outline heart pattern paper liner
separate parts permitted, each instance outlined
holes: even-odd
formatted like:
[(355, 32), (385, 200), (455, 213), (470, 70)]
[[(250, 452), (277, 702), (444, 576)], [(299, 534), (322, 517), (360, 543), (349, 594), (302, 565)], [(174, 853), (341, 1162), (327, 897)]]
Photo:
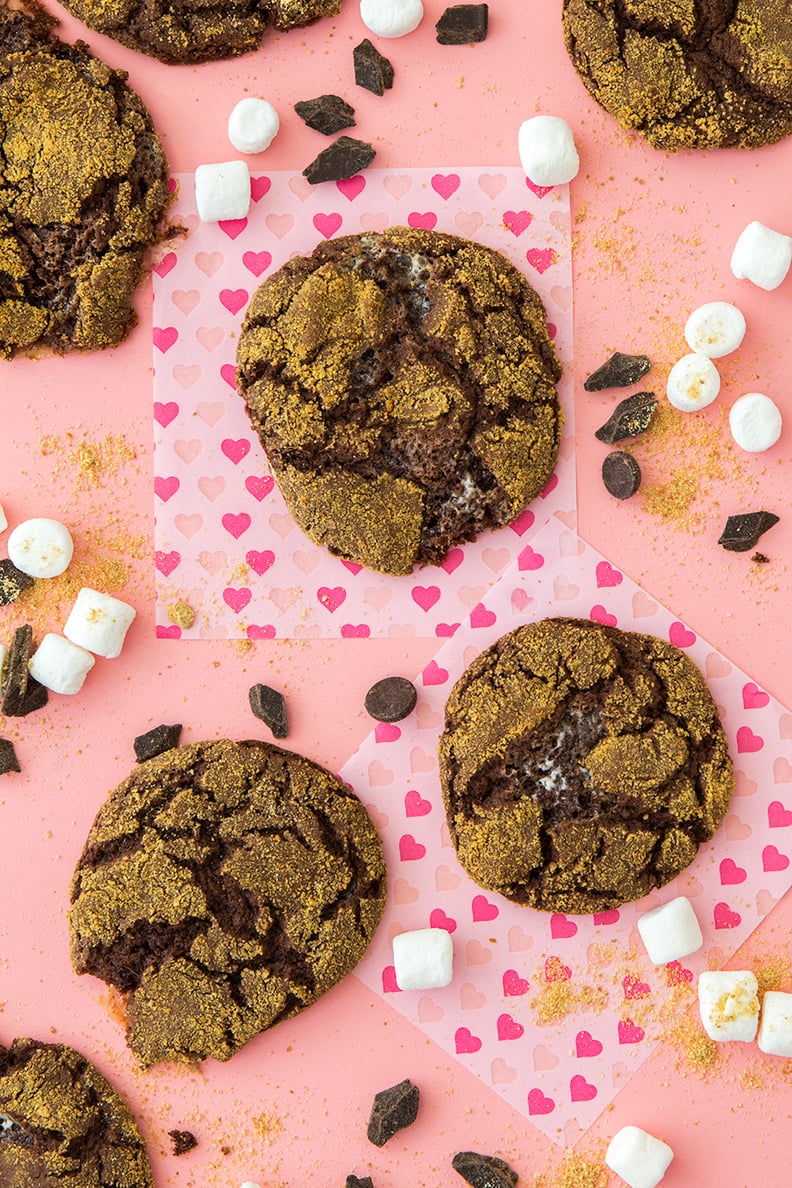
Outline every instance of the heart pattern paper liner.
[[(790, 886), (792, 847), (792, 714), (579, 538), (556, 516), (552, 518), (484, 600), (475, 626), (454, 636), (420, 674), (417, 711), (399, 725), (379, 724), (341, 773), (366, 803), (384, 839), (391, 886), (385, 917), (357, 976), (555, 1141), (571, 1147), (598, 1115), (695, 1000), (695, 977), (703, 968), (720, 968)], [(459, 865), (446, 825), (436, 758), (446, 699), (455, 681), (479, 652), (517, 625), (550, 616), (578, 617), (659, 636), (684, 649), (705, 674), (721, 715), (736, 768), (736, 791), (727, 816), (711, 842), (701, 847), (693, 864), (673, 882), (637, 903), (589, 917), (548, 914), (521, 907), (475, 885)], [(401, 993), (395, 983), (391, 944), (395, 933), (432, 926), (449, 929), (454, 941), (454, 979), (448, 988)], [(635, 929), (638, 914), (679, 894), (690, 897), (702, 927), (705, 948), (685, 960), (654, 968)]]
[[(568, 187), (532, 187), (520, 169), (372, 170), (342, 182), (311, 186), (300, 173), (276, 172), (251, 178), (252, 205), (247, 220), (201, 224), (195, 211), (193, 175), (182, 175), (172, 218), (187, 227), (189, 236), (154, 267), (154, 377), (157, 635), (169, 638), (272, 638), (277, 637), (448, 636), (461, 624), (477, 626), (485, 593), (508, 566), (530, 555), (530, 536), (556, 511), (574, 522), (575, 486), (571, 382), (572, 338), (571, 244)], [(542, 298), (565, 372), (559, 387), (565, 418), (558, 468), (540, 496), (508, 527), (483, 533), (475, 542), (452, 549), (444, 563), (401, 578), (385, 576), (334, 557), (306, 537), (290, 517), (234, 385), (236, 344), (245, 308), (257, 286), (293, 255), (310, 253), (321, 240), (400, 224), (436, 229), (470, 238), (503, 252), (524, 273)]]

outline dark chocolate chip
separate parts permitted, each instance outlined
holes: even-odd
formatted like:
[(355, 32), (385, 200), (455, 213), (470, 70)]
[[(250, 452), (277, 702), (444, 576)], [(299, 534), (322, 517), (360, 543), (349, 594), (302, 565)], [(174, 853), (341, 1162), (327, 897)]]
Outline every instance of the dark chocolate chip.
[(644, 355), (632, 355), (616, 352), (600, 367), (591, 374), (584, 383), (584, 389), (589, 392), (599, 391), (611, 388), (626, 387), (636, 382), (649, 371), (652, 362)]
[(436, 24), (437, 42), (444, 45), (459, 45), (484, 41), (487, 35), (488, 27), (488, 4), (462, 4), (451, 6), (445, 10)]
[(352, 1174), (346, 1177), (345, 1188), (373, 1188), (373, 1182), (370, 1176), (360, 1178)]
[(5, 738), (0, 738), (0, 774), (4, 774), (10, 772), (20, 772), (21, 768), (18, 761), (13, 743)]
[(169, 1136), (172, 1140), (173, 1154), (178, 1156), (188, 1152), (197, 1146), (197, 1140), (191, 1131), (174, 1129), (168, 1132)]
[(370, 1142), (381, 1147), (400, 1130), (412, 1124), (416, 1120), (419, 1103), (419, 1088), (406, 1079), (398, 1084), (376, 1094), (374, 1100), (368, 1124), (367, 1135)]
[(608, 492), (616, 498), (622, 500), (629, 498), (637, 492), (641, 483), (641, 472), (639, 464), (632, 455), (623, 451), (613, 451), (604, 458), (602, 465), (602, 476), (603, 482)]
[(452, 1167), (474, 1188), (514, 1188), (518, 1180), (518, 1176), (508, 1164), (497, 1157), (484, 1155), (471, 1151), (464, 1151), (455, 1155), (452, 1161)]
[(33, 646), (32, 626), (27, 624), (17, 628), (14, 633), (7, 658), (0, 705), (0, 710), (7, 716), (21, 717), (43, 707), (48, 702), (48, 690), (29, 675), (28, 664)]
[(717, 542), (726, 549), (732, 551), (747, 551), (755, 547), (760, 537), (779, 520), (778, 516), (772, 513), (764, 511), (728, 516), (723, 532)]
[(381, 97), (385, 90), (391, 88), (393, 84), (394, 74), (393, 66), (388, 59), (384, 57), (368, 39), (364, 39), (353, 51), (353, 58), (356, 84)]
[(325, 94), (315, 98), (295, 103), (294, 110), (309, 127), (326, 135), (330, 135), (355, 124), (354, 110), (342, 97), (332, 94)]
[(751, 560), (757, 563), (761, 564), (765, 564), (769, 563), (769, 559), (766, 555), (762, 553), (757, 551), (752, 555)]
[(320, 153), (302, 172), (312, 186), (324, 181), (338, 181), (353, 176), (368, 166), (377, 154), (370, 144), (348, 137), (342, 136)]
[(650, 392), (638, 392), (619, 402), (608, 419), (594, 434), (597, 439), (607, 444), (612, 444), (638, 436), (649, 428), (658, 405), (655, 395)]
[(286, 738), (288, 733), (286, 704), (283, 695), (276, 690), (263, 684), (255, 684), (249, 690), (249, 702), (253, 714), (268, 725), (275, 738)]
[(137, 762), (143, 762), (178, 746), (182, 728), (181, 724), (166, 725), (161, 724), (149, 731), (136, 737), (133, 744)]
[(417, 694), (415, 687), (408, 679), (400, 677), (387, 677), (375, 683), (368, 691), (365, 698), (365, 707), (370, 716), (378, 721), (391, 723), (400, 721), (412, 712), (416, 704)]
[(32, 587), (35, 583), (35, 579), (19, 570), (10, 559), (0, 559), (0, 606), (8, 605), (15, 601), (23, 591)]

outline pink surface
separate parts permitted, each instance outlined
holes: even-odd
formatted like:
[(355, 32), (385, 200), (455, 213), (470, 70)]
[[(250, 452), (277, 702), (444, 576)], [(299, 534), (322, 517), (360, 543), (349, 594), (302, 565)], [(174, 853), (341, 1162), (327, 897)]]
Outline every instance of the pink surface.
[[(578, 1138), (577, 1121), (549, 1137), (354, 976), (302, 1017), (253, 1042), (227, 1065), (136, 1071), (102, 984), (71, 975), (66, 946), (65, 910), (69, 877), (94, 813), (109, 789), (130, 770), (132, 737), (160, 721), (184, 720), (186, 737), (265, 734), (247, 710), (247, 687), (260, 679), (284, 689), (292, 718), (289, 745), (339, 770), (369, 733), (362, 698), (373, 680), (394, 671), (417, 676), (437, 654), (438, 639), (345, 639), (174, 642), (154, 640), (151, 297), (139, 297), (142, 324), (125, 345), (105, 356), (2, 364), (0, 386), (8, 415), (0, 441), (1, 499), (12, 523), (29, 515), (59, 515), (75, 529), (78, 557), (122, 548), (125, 535), (143, 536), (143, 550), (130, 546), (128, 597), (140, 612), (120, 661), (98, 663), (80, 697), (2, 727), (15, 742), (25, 772), (1, 780), (0, 1040), (24, 1033), (72, 1041), (109, 1073), (136, 1109), (153, 1152), (158, 1187), (234, 1188), (246, 1178), (263, 1185), (340, 1184), (348, 1172), (371, 1173), (377, 1188), (449, 1183), (448, 1158), (462, 1145), (502, 1155), (529, 1185), (543, 1174), (548, 1188), (563, 1146)], [(736, 234), (755, 217), (789, 234), (788, 183), (792, 170), (792, 140), (754, 153), (661, 156), (617, 128), (584, 94), (563, 52), (558, 0), (492, 0), (489, 40), (476, 47), (437, 47), (431, 27), (446, 3), (427, 0), (425, 23), (407, 39), (380, 44), (396, 67), (396, 85), (381, 99), (353, 87), (350, 50), (365, 33), (354, 0), (345, 0), (343, 17), (303, 32), (270, 38), (262, 51), (238, 62), (174, 69), (141, 58), (63, 17), (64, 35), (81, 36), (111, 64), (124, 68), (157, 117), (174, 173), (233, 156), (224, 132), (228, 111), (246, 92), (266, 96), (282, 113), (282, 133), (263, 159), (250, 158), (252, 171), (300, 170), (324, 143), (290, 111), (295, 100), (334, 89), (354, 102), (360, 137), (376, 141), (378, 169), (513, 168), (518, 122), (539, 110), (566, 116), (575, 130), (583, 168), (571, 186), (575, 329), (574, 377), (579, 531), (625, 577), (787, 707), (792, 706), (789, 636), (792, 463), (788, 428), (773, 451), (751, 458), (730, 445), (724, 417), (732, 399), (747, 389), (766, 390), (789, 413), (786, 389), (792, 358), (789, 282), (770, 295), (731, 278), (727, 263)], [(614, 1129), (633, 1122), (668, 1140), (678, 1154), (664, 1181), (671, 1188), (784, 1187), (792, 1087), (786, 1065), (749, 1047), (724, 1053), (707, 1075), (695, 1072), (670, 1041), (644, 1061), (578, 1143), (597, 1164)], [(665, 519), (650, 498), (619, 505), (600, 487), (601, 446), (591, 436), (613, 406), (613, 395), (584, 395), (581, 380), (614, 349), (646, 351), (655, 363), (649, 377), (661, 392), (666, 369), (686, 348), (680, 331), (690, 308), (721, 296), (742, 306), (750, 325), (743, 348), (722, 363), (723, 396), (703, 415), (675, 417), (662, 438), (637, 448), (650, 494), (687, 464), (700, 489), (684, 514)], [(405, 1076), (420, 1083), (425, 1101), (418, 1124), (378, 1152), (361, 1134), (372, 1091)], [(762, 567), (715, 545), (725, 515), (763, 505), (782, 517), (760, 546), (771, 560)], [(783, 989), (792, 990), (789, 942), (792, 908), (787, 894), (734, 959), (738, 964), (776, 957)], [(80, 440), (101, 441), (123, 435), (138, 456), (81, 491), (70, 455)], [(170, 1154), (166, 1131), (173, 1126), (194, 1129), (200, 1147), (178, 1160)], [(32, 617), (37, 634), (64, 621), (55, 604)], [(532, 1021), (517, 1045), (549, 1048), (548, 1035)], [(775, 781), (755, 794), (792, 807)], [(56, 452), (41, 453), (45, 433), (59, 438)], [(580, 1023), (596, 1039), (596, 1016)], [(686, 1019), (684, 998), (672, 1021)], [(533, 1056), (519, 1063), (529, 1076)]]

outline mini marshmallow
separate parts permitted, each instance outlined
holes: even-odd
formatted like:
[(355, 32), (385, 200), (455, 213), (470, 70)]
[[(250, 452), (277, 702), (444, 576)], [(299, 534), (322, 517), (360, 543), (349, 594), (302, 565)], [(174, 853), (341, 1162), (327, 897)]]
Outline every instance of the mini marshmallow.
[(779, 409), (769, 397), (760, 393), (747, 393), (739, 398), (731, 407), (729, 415), (729, 423), (733, 438), (739, 447), (748, 452), (761, 452), (769, 448), (777, 442), (780, 436), (782, 427), (782, 418)]
[(396, 982), (401, 991), (445, 987), (451, 982), (453, 974), (453, 942), (449, 932), (441, 928), (427, 928), (400, 933), (393, 938), (393, 959)]
[(8, 523), (6, 515), (3, 508), (0, 503), (0, 532), (3, 532), (8, 527)]
[(563, 118), (547, 115), (540, 115), (522, 122), (518, 135), (518, 149), (522, 167), (528, 178), (536, 185), (549, 186), (564, 184), (572, 180), (579, 172), (579, 158), (569, 124)]
[(792, 1057), (792, 994), (775, 991), (768, 991), (763, 995), (761, 1021), (758, 1036), (758, 1046), (764, 1053), (788, 1058)]
[(758, 982), (752, 971), (706, 971), (699, 974), (698, 985), (699, 1005), (702, 1022), (707, 1035), (714, 1041), (752, 1041), (756, 1035), (759, 1018)]
[(72, 642), (103, 658), (112, 659), (120, 655), (127, 631), (136, 615), (134, 608), (122, 601), (89, 588), (81, 588), (63, 629), (64, 636)]
[(625, 1126), (616, 1133), (608, 1146), (605, 1157), (606, 1165), (615, 1172), (632, 1188), (654, 1188), (663, 1178), (673, 1158), (673, 1150), (669, 1145), (635, 1126)]
[(68, 529), (58, 521), (45, 518), (34, 518), (24, 521), (11, 531), (7, 544), (8, 556), (14, 565), (26, 575), (36, 578), (50, 578), (62, 574), (70, 563), (73, 553), (73, 541)]
[(62, 636), (49, 632), (43, 638), (39, 646), (31, 657), (28, 665), (30, 673), (38, 682), (53, 692), (61, 694), (73, 694), (79, 692), (88, 673), (95, 663), (94, 657), (87, 651)]
[(236, 160), (222, 163), (198, 165), (195, 171), (195, 193), (199, 218), (205, 222), (212, 222), (247, 218), (250, 204), (250, 178), (248, 166), (245, 162)]
[(279, 117), (275, 108), (267, 101), (259, 98), (249, 97), (239, 101), (233, 109), (228, 120), (228, 136), (231, 143), (237, 151), (248, 154), (258, 153), (267, 149), (279, 130)]
[(710, 302), (699, 307), (691, 313), (686, 323), (684, 332), (685, 338), (692, 351), (713, 358), (720, 358), (737, 349), (741, 344), (746, 331), (746, 323), (743, 313), (735, 306), (726, 302)]
[(411, 32), (421, 23), (424, 13), (422, 0), (360, 0), (360, 16), (367, 28), (376, 35), (385, 38), (398, 38)]
[(651, 961), (657, 966), (679, 960), (697, 951), (703, 944), (703, 935), (696, 915), (690, 900), (683, 896), (679, 896), (664, 904), (639, 916), (637, 922), (638, 930)]
[(667, 380), (666, 390), (668, 399), (672, 406), (683, 412), (692, 412), (704, 408), (714, 401), (720, 389), (720, 376), (712, 361), (704, 355), (693, 353), (683, 357), (672, 367)]
[(731, 272), (739, 279), (746, 279), (768, 291), (774, 290), (784, 281), (792, 263), (792, 238), (775, 231), (756, 220), (747, 225), (738, 238), (731, 257)]

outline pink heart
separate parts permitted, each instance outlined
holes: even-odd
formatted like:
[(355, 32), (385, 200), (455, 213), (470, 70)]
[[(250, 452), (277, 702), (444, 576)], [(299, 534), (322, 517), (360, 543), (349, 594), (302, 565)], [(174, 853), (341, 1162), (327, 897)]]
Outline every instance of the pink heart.
[(177, 639), (181, 638), (182, 632), (181, 628), (177, 625), (171, 625), (165, 626), (161, 625), (157, 625), (155, 633), (156, 638), (173, 639)]
[(696, 641), (696, 636), (693, 632), (686, 629), (684, 625), (678, 621), (674, 621), (669, 628), (669, 639), (672, 644), (680, 648), (684, 648), (692, 646)]
[(612, 566), (606, 559), (597, 564), (596, 569), (596, 580), (598, 588), (618, 586), (623, 580), (623, 574)]
[(682, 966), (678, 960), (669, 962), (666, 967), (666, 980), (668, 985), (677, 985), (690, 984), (693, 979), (693, 975), (692, 971)]
[(220, 292), (219, 297), (221, 304), (233, 314), (238, 313), (241, 308), (247, 303), (249, 296), (248, 292), (244, 289), (231, 290), (229, 289), (224, 289)]
[(504, 1013), (499, 1016), (497, 1020), (497, 1035), (499, 1040), (505, 1041), (518, 1039), (523, 1035), (524, 1031), (523, 1025), (513, 1019), (510, 1014)]
[(236, 589), (228, 586), (223, 592), (223, 600), (236, 614), (240, 613), (251, 600), (252, 594), (250, 590), (245, 588)]
[(525, 231), (532, 221), (533, 216), (530, 212), (523, 210), (516, 212), (508, 209), (503, 216), (503, 225), (517, 237)]
[(274, 486), (274, 480), (270, 475), (263, 476), (248, 476), (245, 480), (245, 488), (257, 501), (261, 502), (272, 490)]
[(245, 555), (245, 560), (247, 564), (254, 572), (260, 576), (264, 574), (271, 567), (275, 560), (275, 555), (273, 551), (269, 550), (257, 551), (259, 550), (250, 550)]
[(247, 225), (247, 218), (242, 219), (226, 220), (219, 221), (217, 225), (231, 240), (235, 239), (243, 232)]
[(598, 1055), (602, 1052), (603, 1046), (599, 1040), (593, 1038), (588, 1030), (580, 1030), (575, 1037), (575, 1043), (576, 1055), (581, 1058), (588, 1057), (594, 1057)]
[(521, 536), (534, 524), (535, 516), (531, 509), (526, 509), (509, 524), (509, 528), (519, 536)]
[(747, 877), (747, 871), (743, 868), (738, 866), (732, 858), (727, 857), (720, 861), (719, 870), (720, 881), (722, 885), (732, 885), (739, 884), (745, 881)]
[[(540, 492), (540, 498), (545, 499), (554, 491), (558, 484), (558, 475), (554, 473), (544, 486)], [(558, 512), (559, 518), (562, 518), (562, 514)]]
[(153, 269), (159, 277), (164, 278), (173, 268), (177, 261), (177, 255), (173, 252), (169, 252), (155, 265)]
[(737, 731), (737, 747), (738, 753), (753, 753), (762, 749), (764, 745), (764, 741), (762, 737), (756, 734), (747, 726), (741, 726)]
[(628, 1044), (637, 1043), (643, 1040), (645, 1033), (643, 1028), (636, 1024), (631, 1019), (619, 1020), (618, 1025), (618, 1042), (621, 1044)]
[(414, 789), (410, 789), (405, 795), (404, 801), (405, 807), (405, 813), (407, 817), (414, 817), (427, 815), (431, 811), (432, 805), (430, 801), (422, 798), (419, 792)]
[(220, 369), (220, 373), (221, 377), (232, 389), (236, 389), (236, 367), (232, 364), (223, 364)]
[(270, 624), (264, 625), (249, 625), (247, 629), (247, 637), (252, 640), (259, 639), (268, 639), (276, 637), (276, 630), (274, 625)]
[(180, 486), (180, 482), (177, 476), (170, 476), (166, 477), (158, 476), (154, 480), (154, 487), (155, 493), (163, 502), (167, 502), (178, 490)]
[(346, 590), (342, 587), (338, 586), (333, 588), (325, 587), (320, 587), (317, 591), (317, 597), (319, 602), (332, 614), (344, 601), (346, 597)]
[(380, 743), (397, 741), (401, 736), (401, 731), (399, 727), (392, 723), (382, 722), (378, 722), (375, 728), (375, 741)]
[(593, 1100), (597, 1095), (597, 1089), (595, 1085), (588, 1083), (584, 1077), (579, 1074), (575, 1074), (570, 1080), (570, 1097), (572, 1102), (587, 1101)]
[(625, 999), (640, 999), (648, 996), (651, 992), (649, 985), (639, 979), (635, 975), (627, 974), (622, 981), (623, 993)]
[(540, 275), (544, 274), (556, 261), (556, 252), (551, 248), (542, 249), (532, 248), (526, 252), (526, 260)]
[(166, 403), (154, 402), (154, 418), (163, 428), (167, 427), (175, 418), (178, 414), (180, 410), (178, 403), (172, 401)]
[(526, 186), (535, 194), (540, 198), (542, 198), (554, 188), (551, 186), (542, 186), (536, 184), (526, 177)]
[(532, 1088), (529, 1092), (527, 1097), (529, 1113), (531, 1115), (546, 1115), (552, 1112), (555, 1107), (555, 1103), (553, 1099), (545, 1096), (539, 1088)]
[(469, 1029), (465, 1027), (459, 1027), (455, 1033), (455, 1049), (457, 1054), (471, 1054), (480, 1050), (482, 1046), (482, 1040), (471, 1033)]
[(342, 625), (340, 632), (341, 638), (368, 638), (370, 635), (370, 627), (366, 624), (347, 624)]
[(770, 828), (784, 827), (792, 825), (792, 810), (788, 810), (780, 801), (773, 801), (768, 806), (768, 823)]
[(464, 560), (464, 552), (458, 548), (452, 548), (444, 560), (441, 564), (441, 568), (447, 573), (450, 574), (454, 572)]
[(766, 706), (769, 701), (769, 695), (764, 691), (759, 689), (755, 683), (751, 682), (747, 682), (743, 687), (742, 692), (743, 704), (745, 709), (760, 708)]
[(212, 276), (222, 267), (224, 260), (222, 253), (218, 252), (209, 253), (203, 252), (197, 252), (195, 258), (196, 266), (208, 277)]
[(230, 459), (234, 464), (238, 464), (249, 453), (251, 446), (249, 439), (241, 439), (235, 440), (228, 438), (222, 441), (221, 445), (221, 449), (224, 455)]
[(226, 531), (235, 539), (239, 539), (242, 534), (249, 529), (251, 522), (251, 517), (245, 512), (237, 514), (227, 513), (222, 516), (221, 522)]
[(259, 277), (269, 267), (272, 261), (272, 255), (267, 251), (263, 250), (258, 252), (247, 251), (243, 254), (242, 259), (243, 264), (254, 276)]
[(571, 979), (571, 968), (564, 963), (558, 956), (552, 955), (545, 959), (544, 968), (544, 974), (546, 982), (567, 981)]
[(440, 685), (447, 681), (449, 676), (448, 671), (440, 667), (433, 658), (422, 671), (422, 681), (425, 686)]
[(162, 328), (158, 327), (153, 327), (152, 334), (154, 345), (163, 353), (167, 352), (174, 344), (177, 340), (179, 336), (176, 327), (170, 326)]
[(436, 226), (437, 220), (437, 216), (432, 212), (412, 212), (408, 215), (407, 222), (410, 228), (431, 230)]
[(494, 904), (487, 900), (486, 896), (478, 894), (472, 899), (472, 918), (474, 922), (490, 921), (496, 919), (499, 914), (499, 908)]
[(341, 227), (343, 220), (341, 215), (337, 213), (318, 213), (313, 216), (313, 224), (322, 236), (327, 239), (331, 238), (336, 231)]
[(534, 550), (530, 545), (526, 545), (517, 556), (518, 570), (523, 571), (531, 571), (540, 569), (544, 565), (545, 561), (544, 556)]
[(570, 938), (576, 935), (578, 928), (575, 922), (569, 919), (562, 913), (553, 913), (551, 916), (550, 925), (551, 935), (554, 939), (561, 938)]
[(268, 193), (271, 187), (271, 179), (266, 176), (250, 177), (251, 198), (255, 202), (257, 202)]
[(365, 189), (366, 181), (362, 175), (358, 174), (351, 177), (340, 180), (336, 182), (336, 186), (340, 193), (351, 202)]
[(505, 996), (521, 996), (527, 993), (530, 987), (529, 981), (521, 977), (516, 970), (510, 969), (504, 972), (502, 979), (503, 991)]
[(412, 587), (411, 596), (413, 600), (423, 611), (428, 612), (437, 602), (441, 596), (441, 590), (435, 586), (426, 587), (422, 586)]
[(594, 913), (593, 918), (594, 923), (598, 925), (608, 925), (616, 923), (621, 918), (618, 909), (611, 909), (607, 911), (599, 913)]
[(167, 553), (157, 550), (155, 553), (155, 566), (157, 570), (167, 577), (177, 568), (181, 561), (181, 557), (179, 553), (174, 550)]
[(431, 911), (429, 919), (430, 927), (435, 928), (442, 929), (452, 934), (457, 929), (457, 922), (446, 914), (441, 908), (436, 908)]
[(789, 857), (779, 852), (776, 846), (772, 845), (766, 845), (762, 851), (762, 864), (764, 872), (769, 872), (785, 870), (789, 865), (790, 861)]
[(449, 624), (443, 623), (438, 623), (435, 628), (435, 632), (436, 636), (446, 638), (452, 637), (461, 625), (460, 623)]
[(410, 834), (405, 834), (399, 840), (399, 853), (401, 861), (414, 861), (422, 859), (426, 853), (426, 849), (424, 845), (419, 842)]
[(460, 185), (460, 178), (456, 173), (447, 175), (435, 174), (431, 180), (431, 186), (445, 201), (449, 198), (456, 192)]
[(344, 559), (340, 562), (348, 571), (354, 575), (357, 575), (362, 570), (363, 565)]
[(495, 613), (487, 609), (482, 603), (478, 603), (471, 612), (469, 617), (471, 628), (485, 628), (493, 625), (496, 621), (497, 617)]
[(730, 909), (729, 905), (724, 902), (717, 902), (713, 911), (714, 924), (716, 929), (728, 929), (736, 927), (741, 923), (741, 917), (739, 913)]
[(390, 993), (399, 992), (401, 988), (397, 985), (395, 968), (392, 964), (383, 968), (382, 973), (382, 987), (384, 993)]
[(609, 612), (600, 604), (596, 604), (590, 609), (589, 616), (591, 620), (607, 626), (617, 626), (617, 617)]

